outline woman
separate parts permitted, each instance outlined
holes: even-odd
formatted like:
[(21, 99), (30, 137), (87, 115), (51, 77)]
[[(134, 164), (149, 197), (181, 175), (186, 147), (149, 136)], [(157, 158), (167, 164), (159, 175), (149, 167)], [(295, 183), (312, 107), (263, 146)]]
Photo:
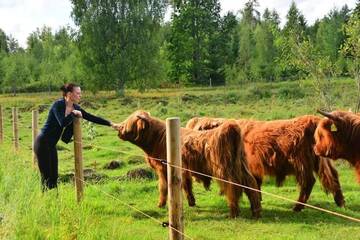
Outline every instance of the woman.
[(80, 117), (97, 124), (108, 126), (115, 128), (115, 125), (109, 121), (99, 117), (92, 115), (81, 108), (78, 104), (81, 98), (81, 90), (79, 86), (69, 83), (61, 87), (63, 94), (63, 98), (54, 102), (49, 111), (47, 120), (39, 135), (38, 135), (34, 145), (34, 151), (38, 160), (38, 164), (41, 175), (42, 190), (52, 189), (57, 187), (58, 171), (58, 157), (56, 147), (56, 145), (60, 138), (66, 143), (70, 142), (70, 140), (73, 134), (73, 125), (72, 123), (75, 117)]

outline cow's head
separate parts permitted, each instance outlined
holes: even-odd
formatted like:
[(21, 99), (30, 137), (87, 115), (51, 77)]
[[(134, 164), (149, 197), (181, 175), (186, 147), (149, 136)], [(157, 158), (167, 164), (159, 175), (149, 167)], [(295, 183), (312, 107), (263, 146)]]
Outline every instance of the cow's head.
[(349, 112), (335, 111), (330, 113), (320, 110), (318, 110), (319, 113), (326, 117), (319, 122), (314, 134), (315, 140), (314, 152), (318, 155), (334, 159), (343, 158), (348, 158), (349, 151), (349, 147), (351, 147), (354, 135), (353, 127), (355, 114)]
[(149, 126), (150, 117), (150, 113), (140, 110), (138, 110), (130, 115), (129, 117), (118, 126), (118, 134), (119, 138), (123, 140), (132, 142), (136, 142), (141, 139), (141, 138), (144, 134), (144, 133)]

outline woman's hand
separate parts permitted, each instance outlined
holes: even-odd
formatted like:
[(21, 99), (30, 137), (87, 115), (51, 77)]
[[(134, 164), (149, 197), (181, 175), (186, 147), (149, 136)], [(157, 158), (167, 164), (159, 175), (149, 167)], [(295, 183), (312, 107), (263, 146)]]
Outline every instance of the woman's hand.
[(75, 110), (73, 110), (72, 113), (77, 117), (78, 117), (82, 118), (82, 114), (81, 111)]
[(112, 123), (111, 121), (111, 126), (113, 129), (118, 131), (120, 128), (120, 124)]

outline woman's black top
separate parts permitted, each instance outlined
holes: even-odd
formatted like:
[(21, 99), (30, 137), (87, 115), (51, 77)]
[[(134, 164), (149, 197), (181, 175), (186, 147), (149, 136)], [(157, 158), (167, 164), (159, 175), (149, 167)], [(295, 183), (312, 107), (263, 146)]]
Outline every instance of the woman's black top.
[[(70, 142), (71, 138), (73, 134), (73, 126), (72, 122), (76, 116), (72, 112), (65, 117), (65, 113), (66, 107), (65, 99), (59, 99), (51, 106), (47, 120), (42, 129), (40, 134), (42, 138), (46, 138), (49, 144), (54, 145), (58, 142), (60, 138), (66, 143)], [(91, 122), (96, 123), (102, 125), (110, 126), (111, 124), (109, 121), (91, 114), (82, 109), (78, 104), (74, 104), (74, 109), (80, 111), (81, 111), (83, 118)]]

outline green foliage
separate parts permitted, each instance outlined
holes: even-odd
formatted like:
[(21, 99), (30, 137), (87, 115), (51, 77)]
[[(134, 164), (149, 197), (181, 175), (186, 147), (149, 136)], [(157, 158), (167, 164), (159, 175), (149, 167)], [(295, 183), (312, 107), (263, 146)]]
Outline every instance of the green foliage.
[[(131, 89), (135, 88), (143, 92), (150, 88), (178, 87), (184, 85), (194, 85), (213, 86), (217, 85), (240, 86), (249, 82), (294, 80), (314, 76), (353, 76), (358, 80), (359, 64), (355, 54), (359, 48), (357, 43), (359, 4), (351, 11), (346, 5), (338, 9), (334, 8), (328, 14), (309, 26), (294, 1), (288, 11), (285, 24), (281, 29), (278, 12), (266, 10), (260, 15), (258, 0), (248, 0), (238, 14), (230, 12), (220, 16), (220, 0), (174, 1), (162, 0), (128, 1), (109, 0), (105, 1), (89, 0), (72, 0), (73, 7), (72, 15), (78, 29), (63, 27), (54, 33), (49, 27), (44, 26), (29, 34), (26, 49), (22, 49), (14, 38), (0, 29), (0, 84), (2, 92), (45, 91), (52, 92), (65, 82), (74, 82), (79, 84), (85, 89), (90, 89), (94, 92), (101, 90), (114, 90), (123, 95), (125, 87)], [(170, 22), (164, 23), (164, 14), (169, 2), (173, 9), (173, 14)], [(307, 64), (319, 64), (319, 71)], [(360, 107), (360, 82), (359, 87), (359, 109)], [(305, 57), (310, 61), (300, 62)], [(296, 56), (302, 52), (307, 54)]]
[(26, 83), (30, 82), (30, 72), (28, 68), (26, 63), (27, 59), (24, 53), (20, 52), (11, 55), (5, 59), (4, 64), (6, 67), (6, 72), (4, 78), (4, 85), (9, 87), (8, 91), (10, 91), (15, 95), (16, 95), (18, 88), (23, 87)]
[(335, 9), (330, 12), (325, 18), (320, 21), (316, 36), (316, 46), (317, 48), (323, 56), (328, 56), (331, 62), (335, 63), (339, 57), (339, 51), (340, 47), (344, 42), (345, 38), (344, 34), (342, 30), (342, 26), (346, 23), (349, 17), (349, 10), (346, 6), (340, 11)]
[(292, 37), (289, 42), (292, 47), (292, 52), (291, 63), (297, 68), (312, 76), (313, 80), (314, 80), (313, 84), (314, 88), (318, 94), (318, 100), (322, 108), (329, 110), (333, 109), (332, 108), (333, 100), (331, 94), (331, 77), (335, 76), (334, 69), (335, 69), (334, 65), (331, 61), (329, 56), (324, 57), (314, 46), (309, 40), (305, 40), (301, 43), (295, 42)]
[(305, 95), (304, 91), (300, 88), (296, 88), (292, 86), (288, 87), (285, 86), (278, 88), (277, 95), (279, 98), (284, 99), (300, 99), (304, 97), (305, 97)]
[(349, 67), (350, 71), (354, 77), (357, 85), (358, 91), (358, 95), (355, 110), (357, 113), (360, 109), (360, 43), (359, 39), (360, 29), (360, 2), (358, 1), (355, 9), (347, 24), (345, 26), (345, 33), (347, 37), (345, 43), (342, 48), (342, 51), (347, 58), (351, 59), (350, 65)]
[(271, 96), (271, 92), (270, 90), (265, 88), (261, 88), (255, 85), (249, 89), (249, 93), (248, 97), (251, 98), (259, 99), (270, 98)]
[(163, 18), (166, 5), (166, 0), (157, 1), (153, 0), (139, 1), (118, 1), (114, 0), (106, 1), (96, 1), (72, 0), (73, 8), (72, 14), (76, 23), (80, 28), (79, 40), (81, 56), (88, 72), (92, 74), (88, 81), (90, 86), (94, 91), (100, 89), (116, 89), (120, 92), (123, 92), (125, 84), (135, 86), (141, 89), (145, 89), (158, 74), (156, 66), (159, 55), (159, 47), (158, 40), (160, 24)]
[(307, 29), (306, 22), (303, 15), (299, 10), (296, 5), (294, 1), (293, 1), (288, 12), (286, 16), (287, 20), (286, 24), (282, 30), (282, 35), (280, 35), (276, 41), (276, 45), (278, 49), (279, 53), (276, 60), (279, 65), (277, 69), (277, 76), (281, 79), (298, 79), (302, 77), (302, 72), (296, 64), (291, 63), (293, 58), (297, 58), (296, 54), (293, 54), (293, 44), (300, 44), (305, 40), (306, 36)]
[(168, 56), (171, 63), (170, 76), (173, 82), (185, 84), (217, 85), (224, 84), (225, 80), (224, 73), (224, 65), (233, 61), (234, 56), (233, 52), (235, 47), (231, 44), (234, 33), (233, 29), (236, 27), (236, 17), (232, 14), (228, 14), (222, 18), (220, 16), (220, 5), (218, 0), (201, 0), (199, 1), (184, 1), (175, 8), (172, 16), (171, 31), (169, 38), (168, 52)]
[(5, 33), (1, 28), (0, 30), (0, 53), (7, 53), (9, 52), (8, 45), (8, 38)]
[(263, 80), (274, 80), (275, 76), (274, 73), (275, 63), (276, 51), (274, 43), (274, 35), (272, 31), (273, 27), (270, 16), (270, 14), (267, 10), (264, 14), (265, 15), (265, 19), (262, 23), (257, 25), (254, 33), (255, 43), (255, 56), (253, 64), (252, 71), (256, 79)]

